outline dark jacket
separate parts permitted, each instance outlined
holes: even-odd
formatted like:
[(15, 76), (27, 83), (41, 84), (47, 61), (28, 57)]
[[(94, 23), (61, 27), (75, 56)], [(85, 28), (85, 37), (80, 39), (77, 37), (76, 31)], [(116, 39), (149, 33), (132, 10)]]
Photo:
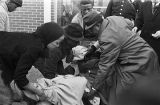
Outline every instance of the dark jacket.
[(24, 86), (28, 84), (28, 79), (27, 81), (26, 75), (32, 66), (33, 64), (38, 58), (39, 57), (43, 55), (43, 45), (40, 39), (35, 37), (34, 35), (28, 33), (14, 32), (0, 32), (0, 54), (1, 64), (0, 69), (3, 70), (3, 74), (2, 77), (6, 83), (7, 84), (8, 84), (14, 79), (18, 86), (21, 88)]
[(43, 24), (39, 27), (37, 29), (34, 33), (30, 33), (14, 32), (0, 32), (0, 62), (1, 66), (0, 70), (2, 70), (4, 71), (2, 75), (3, 80), (7, 86), (14, 79), (19, 88), (23, 89), (24, 86), (28, 84), (29, 81), (27, 80), (26, 76), (28, 72), (39, 57), (44, 57), (43, 55), (47, 48), (47, 45), (53, 41), (57, 40), (59, 38), (63, 35), (63, 29), (56, 23), (52, 22), (48, 22), (48, 23)]
[(64, 53), (63, 55), (62, 51), (60, 47), (56, 47), (49, 50), (49, 55), (45, 60), (44, 67), (42, 71), (43, 76), (46, 78), (50, 79), (54, 78), (57, 74), (62, 75), (66, 74), (65, 73), (64, 70), (64, 68), (62, 60), (64, 57)]
[(147, 2), (142, 3), (141, 9), (138, 14), (138, 16), (135, 22), (135, 25), (139, 28), (137, 29), (142, 30), (141, 35), (141, 37), (147, 41), (156, 52), (158, 54), (159, 60), (160, 62), (160, 46), (159, 48), (160, 43), (160, 39), (156, 39), (152, 37), (152, 33), (153, 35), (156, 31), (160, 30), (160, 6), (158, 6), (154, 14), (152, 12), (152, 2), (149, 1)]
[(107, 18), (106, 17), (115, 15), (116, 16), (120, 16), (130, 19), (134, 20), (136, 15), (136, 11), (132, 3), (129, 2), (129, 0), (110, 0), (110, 1), (106, 10), (105, 16), (103, 17)]

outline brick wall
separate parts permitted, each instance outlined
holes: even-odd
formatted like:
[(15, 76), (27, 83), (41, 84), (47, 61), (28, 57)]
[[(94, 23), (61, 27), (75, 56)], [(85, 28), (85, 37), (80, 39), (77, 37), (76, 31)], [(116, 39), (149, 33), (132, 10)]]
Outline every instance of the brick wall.
[(11, 32), (12, 31), (19, 31), (28, 32), (32, 32), (36, 30), (37, 26), (39, 26), (44, 22), (44, 18), (43, 14), (44, 16), (43, 8), (44, 10), (43, 4), (44, 6), (43, 0), (23, 0), (23, 6), (19, 8), (17, 8), (17, 10), (13, 12), (9, 13), (10, 21)]

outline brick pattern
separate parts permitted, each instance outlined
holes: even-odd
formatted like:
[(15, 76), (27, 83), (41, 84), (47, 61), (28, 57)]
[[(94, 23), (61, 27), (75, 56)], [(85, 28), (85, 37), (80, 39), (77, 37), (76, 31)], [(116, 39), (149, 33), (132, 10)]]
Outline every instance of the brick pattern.
[(29, 32), (34, 32), (36, 30), (37, 26), (39, 26), (44, 23), (44, 5), (43, 0), (23, 0), (23, 6), (19, 8), (17, 8), (17, 10), (13, 12), (9, 13), (10, 21), (10, 25), (11, 31)]
[[(9, 13), (10, 21), (10, 25), (11, 31), (28, 32), (34, 32), (36, 30), (37, 26), (39, 26), (44, 23), (44, 0), (23, 0), (23, 6), (19, 8), (16, 9), (16, 11)], [(58, 3), (57, 8), (58, 6), (57, 11), (57, 21), (60, 26), (61, 24), (62, 8), (63, 0), (57, 0)], [(51, 21), (54, 21), (54, 14), (55, 16), (54, 10), (55, 12), (54, 3), (55, 3), (54, 0), (51, 0)]]

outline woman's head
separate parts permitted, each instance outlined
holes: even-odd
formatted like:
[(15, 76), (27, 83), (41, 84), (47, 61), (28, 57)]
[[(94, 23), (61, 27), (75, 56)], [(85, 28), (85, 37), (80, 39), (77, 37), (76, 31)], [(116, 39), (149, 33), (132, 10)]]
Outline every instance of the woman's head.
[(68, 54), (69, 54), (70, 50), (74, 47), (78, 45), (81, 39), (82, 41), (83, 37), (83, 30), (81, 26), (79, 24), (75, 23), (72, 23), (64, 27), (64, 39), (60, 42), (59, 47), (62, 49), (63, 53)]
[(68, 44), (69, 45), (73, 47), (77, 46), (79, 43), (79, 41), (83, 40), (83, 29), (79, 24), (75, 23), (72, 23), (68, 25), (64, 28), (65, 33), (64, 36), (65, 34), (65, 39)]

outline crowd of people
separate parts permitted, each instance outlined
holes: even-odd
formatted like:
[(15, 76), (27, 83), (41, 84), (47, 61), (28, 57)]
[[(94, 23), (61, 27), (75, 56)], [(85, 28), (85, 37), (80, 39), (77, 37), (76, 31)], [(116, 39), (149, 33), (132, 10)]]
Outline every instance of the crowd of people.
[[(160, 105), (159, 97), (160, 87), (160, 64), (159, 66), (160, 59), (160, 50), (159, 46), (160, 40), (160, 4), (160, 0), (147, 0), (143, 2), (139, 1), (133, 2), (129, 0), (110, 0), (105, 13), (105, 15), (97, 11), (93, 10), (93, 2), (89, 0), (80, 0), (80, 11), (73, 18), (71, 22), (63, 27), (54, 22), (45, 23), (38, 27), (35, 32), (30, 33), (22, 32), (9, 32), (9, 21), (8, 12), (12, 12), (18, 7), (22, 6), (22, 0), (8, 0), (0, 4), (0, 105), (10, 105), (16, 101), (25, 101), (29, 105)], [(44, 78), (38, 78), (37, 82), (33, 83), (26, 77), (29, 71), (33, 66), (39, 70), (42, 74)], [(86, 40), (89, 41), (89, 47), (84, 45)], [(20, 99), (15, 99), (14, 94), (19, 95)], [(63, 63), (68, 63), (67, 67), (63, 67)]]

